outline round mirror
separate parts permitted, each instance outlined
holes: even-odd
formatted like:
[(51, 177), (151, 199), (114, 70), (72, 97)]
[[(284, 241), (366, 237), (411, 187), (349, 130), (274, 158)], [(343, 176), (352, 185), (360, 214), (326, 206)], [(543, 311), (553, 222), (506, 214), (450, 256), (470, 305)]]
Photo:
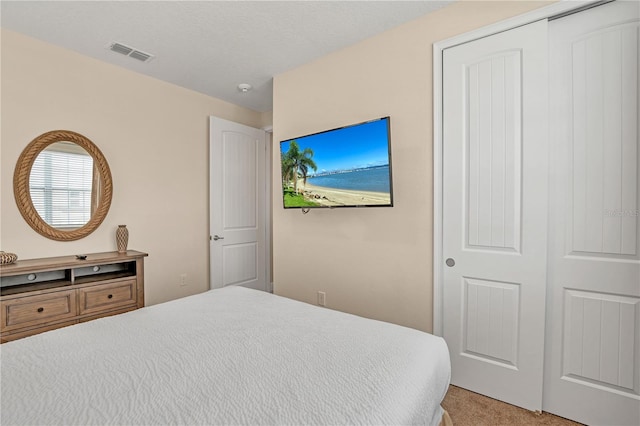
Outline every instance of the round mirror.
[(46, 237), (61, 241), (77, 240), (88, 235), (96, 229), (105, 218), (111, 203), (112, 191), (112, 181), (109, 166), (101, 151), (87, 138), (80, 134), (70, 131), (58, 130), (45, 133), (35, 138), (25, 149), (19, 157), (14, 174), (14, 195), (20, 212), (28, 224), (37, 232)]

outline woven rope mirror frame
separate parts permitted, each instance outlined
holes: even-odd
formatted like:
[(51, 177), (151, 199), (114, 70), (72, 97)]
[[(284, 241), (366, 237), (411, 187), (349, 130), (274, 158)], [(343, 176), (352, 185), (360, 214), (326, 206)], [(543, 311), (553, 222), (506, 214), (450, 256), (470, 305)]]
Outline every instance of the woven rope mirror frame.
[[(112, 200), (112, 178), (109, 166), (104, 156), (97, 146), (86, 137), (76, 132), (65, 130), (54, 130), (43, 134), (37, 137), (27, 145), (18, 159), (14, 173), (13, 185), (14, 189), (14, 195), (19, 211), (30, 227), (40, 234), (50, 239), (61, 241), (71, 241), (81, 239), (92, 233), (102, 223), (106, 216)], [(84, 149), (93, 159), (94, 166), (99, 175), (100, 181), (97, 207), (86, 224), (78, 228), (70, 229), (58, 229), (51, 226), (46, 222), (35, 209), (30, 192), (30, 176), (32, 167), (39, 154), (50, 145), (57, 142), (72, 142)]]

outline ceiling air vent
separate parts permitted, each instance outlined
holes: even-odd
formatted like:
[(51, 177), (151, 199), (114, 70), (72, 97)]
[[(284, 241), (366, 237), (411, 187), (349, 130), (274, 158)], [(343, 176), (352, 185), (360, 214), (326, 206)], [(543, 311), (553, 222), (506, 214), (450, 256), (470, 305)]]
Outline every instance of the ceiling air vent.
[(133, 49), (121, 44), (117, 43), (112, 43), (110, 46), (110, 50), (125, 55), (129, 55), (133, 50)]
[(143, 62), (147, 62), (154, 58), (154, 56), (150, 54), (141, 51), (125, 45), (120, 43), (115, 42), (110, 44), (108, 48), (112, 51), (132, 58)]
[(152, 55), (147, 54), (140, 51), (135, 50), (129, 54), (130, 57), (141, 61), (145, 62), (152, 58)]

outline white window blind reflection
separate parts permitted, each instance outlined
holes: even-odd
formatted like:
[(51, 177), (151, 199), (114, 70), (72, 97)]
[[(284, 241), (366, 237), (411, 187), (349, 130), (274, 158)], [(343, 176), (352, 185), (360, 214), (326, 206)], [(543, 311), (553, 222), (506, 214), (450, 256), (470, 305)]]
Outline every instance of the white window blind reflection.
[(55, 228), (77, 228), (86, 224), (91, 216), (91, 200), (93, 173), (93, 159), (90, 155), (55, 151), (48, 149), (41, 152), (36, 159), (31, 170), (30, 179), (30, 191), (33, 204), (40, 216), (50, 225)]

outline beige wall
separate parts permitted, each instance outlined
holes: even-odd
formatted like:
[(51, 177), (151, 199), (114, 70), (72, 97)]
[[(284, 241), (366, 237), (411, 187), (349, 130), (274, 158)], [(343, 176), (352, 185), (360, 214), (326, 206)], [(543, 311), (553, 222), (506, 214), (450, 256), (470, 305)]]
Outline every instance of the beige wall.
[(458, 2), (417, 20), (278, 76), (274, 79), (274, 142), (285, 139), (387, 115), (391, 115), (394, 208), (313, 210), (305, 216), (298, 210), (283, 210), (281, 198), (279, 157), (274, 155), (273, 179), (274, 183), (273, 214), (274, 291), (278, 294), (316, 304), (317, 291), (326, 291), (327, 307), (428, 331), (432, 331), (432, 184), (432, 43), (547, 5), (543, 2)]
[[(1, 103), (0, 186), (1, 192), (0, 249), (17, 253), (21, 259), (115, 250), (115, 230), (118, 224), (126, 224), (130, 232), (129, 248), (150, 253), (146, 263), (146, 301), (151, 304), (203, 291), (208, 288), (208, 116), (213, 115), (256, 127), (270, 123), (270, 114), (260, 114), (219, 100), (110, 65), (6, 30), (1, 31)], [(74, 242), (58, 242), (46, 239), (31, 229), (20, 216), (13, 198), (12, 179), (15, 163), (22, 149), (36, 136), (53, 129), (67, 129), (77, 131), (90, 139), (103, 151), (112, 170), (114, 190), (111, 208), (101, 227), (88, 237)], [(188, 286), (179, 288), (179, 278), (182, 273), (188, 274)]]

